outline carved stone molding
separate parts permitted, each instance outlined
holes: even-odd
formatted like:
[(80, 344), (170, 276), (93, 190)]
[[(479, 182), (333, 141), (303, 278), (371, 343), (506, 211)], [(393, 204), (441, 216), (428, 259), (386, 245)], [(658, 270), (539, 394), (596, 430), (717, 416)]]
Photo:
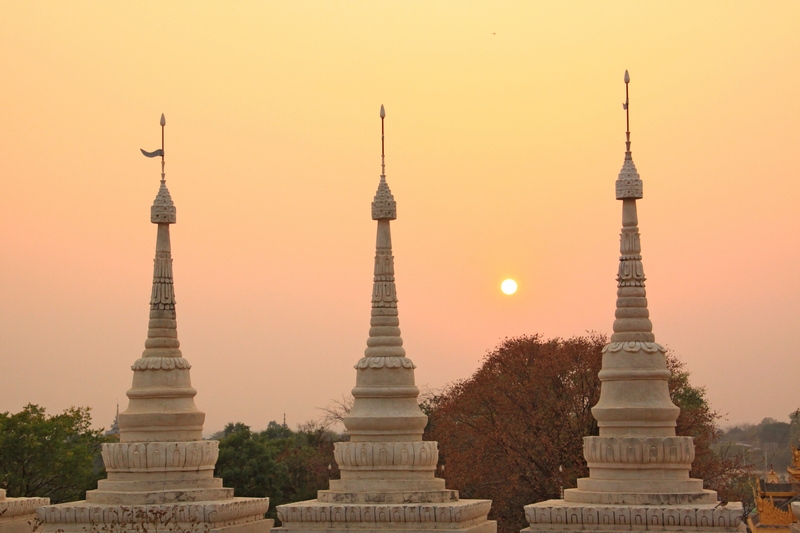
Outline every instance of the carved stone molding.
[(531, 525), (530, 529), (523, 531), (547, 529), (546, 525), (558, 525), (561, 530), (591, 530), (598, 525), (600, 528), (612, 526), (636, 531), (673, 529), (684, 528), (717, 528), (734, 531), (741, 522), (742, 508), (740, 503), (734, 502), (725, 507), (716, 507), (712, 504), (701, 506), (592, 506), (568, 505), (558, 504), (562, 499), (525, 506), (526, 518)]
[(175, 309), (175, 302), (172, 268), (172, 259), (168, 251), (164, 252), (158, 251), (154, 260), (154, 272), (152, 289), (151, 294), (151, 310), (156, 310)]
[[(295, 522), (318, 523), (322, 522), (377, 523), (430, 523), (455, 524), (486, 517), (491, 506), (491, 500), (465, 500), (444, 504), (408, 504), (386, 505), (353, 504), (333, 505), (321, 503), (313, 501), (277, 506), (278, 517), (285, 525)], [(375, 529), (382, 527), (376, 524)]]
[(186, 442), (110, 443), (103, 444), (102, 456), (107, 472), (136, 472), (204, 470), (214, 469), (219, 453), (219, 441), (193, 441)]
[(434, 441), (419, 441), (415, 442), (343, 442), (335, 443), (334, 448), (335, 459), (341, 470), (375, 469), (408, 470), (411, 466), (415, 469), (435, 469), (438, 459), (438, 443)]
[(622, 351), (633, 353), (642, 351), (650, 354), (658, 352), (662, 353), (666, 353), (666, 348), (659, 344), (654, 342), (630, 341), (624, 342), (612, 342), (603, 347), (602, 353), (616, 353)]
[(396, 308), (398, 300), (396, 293), (396, 287), (394, 281), (379, 281), (375, 280), (373, 286), (372, 307), (383, 307)]
[(362, 357), (354, 367), (356, 369), (363, 369), (370, 368), (377, 369), (386, 367), (387, 368), (398, 368), (415, 369), (416, 365), (408, 358), (395, 356), (389, 356), (385, 357)]
[(191, 369), (190, 363), (185, 359), (181, 357), (146, 357), (138, 359), (132, 366), (131, 369), (135, 371), (154, 370)]
[(27, 515), (32, 515), (37, 508), (50, 503), (49, 498), (29, 497), (24, 498), (10, 498), (0, 500), (0, 518), (5, 519)]
[(146, 523), (174, 521), (181, 523), (199, 522), (216, 523), (247, 522), (261, 520), (269, 507), (269, 498), (235, 498), (229, 501), (209, 503), (186, 503), (155, 505), (137, 505), (133, 506), (113, 505), (93, 505), (83, 502), (39, 507), (36, 511), (37, 518), (46, 523), (89, 523), (100, 524), (123, 523)]
[(690, 466), (695, 456), (693, 437), (584, 437), (583, 445), (584, 457), (589, 464), (590, 468), (605, 463), (642, 465), (646, 464), (669, 465), (669, 464)]

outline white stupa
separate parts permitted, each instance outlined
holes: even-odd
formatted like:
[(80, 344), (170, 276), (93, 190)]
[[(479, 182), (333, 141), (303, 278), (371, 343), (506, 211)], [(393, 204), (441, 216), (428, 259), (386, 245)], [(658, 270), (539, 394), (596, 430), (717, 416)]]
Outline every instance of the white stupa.
[[(440, 530), (457, 532), (496, 533), (496, 522), (487, 520), (491, 500), (460, 500), (457, 491), (445, 489), (445, 480), (435, 477), (438, 454), (437, 442), (421, 440), (428, 418), (421, 411), (417, 402), (419, 391), (415, 384), (413, 363), (406, 355), (400, 334), (390, 228), (390, 221), (396, 219), (396, 203), (387, 184), (382, 149), (382, 174), (372, 206), (372, 218), (377, 221), (377, 237), (370, 328), (365, 355), (356, 364), (356, 386), (353, 390), (354, 405), (344, 421), (351, 441), (335, 443), (335, 458), (341, 472), (341, 480), (330, 480), (330, 490), (320, 490), (316, 500), (278, 506), (278, 516), (283, 525), (276, 532), (402, 531), (407, 533)], [(382, 146), (384, 109), (381, 105)]]
[[(552, 500), (525, 506), (525, 513), (530, 525), (524, 532), (561, 531), (597, 531), (620, 530), (641, 532), (656, 530), (685, 531), (734, 531), (741, 527), (742, 505), (738, 502), (717, 502), (717, 492), (703, 489), (703, 481), (689, 476), (694, 454), (693, 437), (675, 436), (676, 421), (680, 410), (670, 399), (668, 388), (670, 373), (666, 366), (664, 347), (655, 342), (647, 304), (636, 204), (643, 196), (642, 182), (632, 159), (630, 148), (630, 127), (627, 127), (625, 161), (616, 183), (616, 197), (623, 202), (616, 312), (611, 341), (603, 350), (600, 399), (591, 411), (599, 426), (599, 437), (584, 437), (584, 455), (590, 470), (589, 478), (578, 479), (577, 488), (565, 490), (563, 500)], [(626, 70), (626, 112), (629, 106), (627, 95), (630, 78)]]
[(163, 142), (164, 115), (161, 116), (162, 149), (146, 156), (162, 156), (161, 183), (151, 211), (151, 222), (158, 225), (148, 335), (143, 354), (133, 365), (133, 385), (127, 393), (129, 405), (118, 417), (120, 443), (104, 444), (102, 454), (108, 477), (98, 482), (98, 489), (88, 492), (85, 501), (41, 507), (37, 512), (44, 533), (84, 533), (94, 527), (116, 531), (201, 531), (235, 533), (268, 533), (274, 521), (263, 519), (269, 504), (268, 498), (234, 498), (233, 488), (224, 488), (221, 479), (212, 477), (218, 456), (218, 441), (201, 439), (205, 415), (194, 404), (195, 391), (190, 382), (190, 364), (182, 355), (178, 342), (169, 225), (176, 223), (176, 210), (165, 182)]

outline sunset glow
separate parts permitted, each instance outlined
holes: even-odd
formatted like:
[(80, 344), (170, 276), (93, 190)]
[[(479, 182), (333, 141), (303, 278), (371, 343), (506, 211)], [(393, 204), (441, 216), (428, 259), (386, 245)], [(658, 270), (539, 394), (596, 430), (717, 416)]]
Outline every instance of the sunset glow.
[[(108, 427), (132, 380), (130, 367), (145, 347), (156, 231), (149, 210), (160, 184), (160, 159), (141, 155), (161, 146), (159, 117), (166, 114), (165, 173), (178, 216), (171, 230), (178, 331), (209, 434), (236, 420), (260, 429), (285, 414), (290, 426), (321, 416), (318, 409), (351, 390), (368, 335), (376, 238), (370, 207), (381, 172), (380, 104), (385, 104), (386, 177), (398, 205), (391, 231), (404, 347), (416, 366), (416, 383), (434, 390), (469, 375), (502, 339), (524, 334), (565, 337), (592, 331), (610, 334), (614, 319), (621, 211), (614, 189), (625, 151), (624, 71), (629, 69), (631, 148), (645, 188), (638, 210), (647, 295), (656, 341), (674, 350), (711, 402), (731, 423), (783, 417), (798, 406), (794, 335), (800, 315), (800, 166), (797, 155), (800, 145), (800, 2), (553, 2), (452, 0), (395, 2), (253, 1), (234, 2), (4, 2), (0, 19), (0, 175), (4, 189), (0, 202), (0, 359), (0, 411), (16, 412), (30, 401), (55, 412), (70, 406), (91, 406), (95, 424)], [(506, 299), (496, 283), (510, 271), (525, 288)], [(759, 397), (742, 391), (791, 391)]]

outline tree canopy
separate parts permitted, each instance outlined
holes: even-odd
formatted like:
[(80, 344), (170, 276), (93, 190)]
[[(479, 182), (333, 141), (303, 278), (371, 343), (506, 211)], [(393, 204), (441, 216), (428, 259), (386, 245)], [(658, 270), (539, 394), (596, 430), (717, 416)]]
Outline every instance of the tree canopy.
[(286, 503), (314, 499), (318, 490), (328, 488), (329, 475), (339, 475), (333, 454), (333, 443), (344, 437), (311, 423), (303, 425), (296, 431), (272, 421), (263, 432), (253, 432), (247, 425), (240, 423), (229, 423), (223, 431), (212, 437), (220, 440), (220, 452), (215, 471), (215, 476), (223, 478), (225, 486), (234, 487), (236, 496), (270, 497), (269, 517), (276, 518), (275, 506)]
[(99, 459), (102, 443), (109, 439), (102, 435), (102, 430), (92, 430), (90, 409), (86, 407), (72, 407), (57, 415), (47, 415), (44, 408), (29, 403), (18, 414), (0, 413), (0, 483), (11, 497), (49, 497), (52, 504), (85, 499), (86, 491), (96, 488), (96, 482), (106, 474)]
[[(598, 435), (598, 428), (590, 410), (599, 399), (602, 350), (608, 339), (599, 333), (567, 339), (546, 339), (540, 335), (522, 336), (505, 340), (487, 355), (481, 367), (469, 378), (452, 384), (440, 394), (432, 396), (422, 405), (430, 417), (425, 439), (438, 440), (449, 488), (459, 489), (461, 497), (493, 499), (492, 513), (501, 532), (515, 532), (525, 527), (523, 506), (534, 502), (560, 497), (561, 488), (575, 486), (577, 478), (589, 475), (582, 451), (582, 437)], [(681, 409), (676, 430), (678, 434), (695, 436), (696, 457), (691, 475), (705, 479), (707, 487), (719, 490), (723, 499), (734, 496), (746, 466), (743, 456), (725, 456), (714, 446), (721, 434), (717, 422), (719, 415), (709, 406), (704, 389), (692, 386), (681, 362), (669, 353), (666, 360), (673, 374), (669, 384), (672, 399)]]

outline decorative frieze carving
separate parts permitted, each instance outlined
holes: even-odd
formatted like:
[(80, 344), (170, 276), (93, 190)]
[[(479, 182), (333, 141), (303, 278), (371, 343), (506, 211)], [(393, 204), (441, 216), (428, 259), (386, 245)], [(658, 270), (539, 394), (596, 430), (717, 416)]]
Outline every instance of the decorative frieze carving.
[(741, 523), (742, 511), (741, 503), (729, 504), (729, 507), (699, 506), (666, 506), (662, 507), (646, 506), (554, 505), (547, 502), (525, 506), (525, 513), (532, 530), (542, 529), (536, 525), (578, 526), (578, 530), (594, 526), (611, 526), (646, 529), (673, 529), (678, 526), (687, 527), (716, 527), (730, 529), (736, 528)]
[(633, 226), (634, 227), (623, 227), (620, 236), (620, 250), (621, 256), (620, 260), (640, 260), (643, 258), (639, 255), (641, 252), (641, 248), (640, 235), (637, 227)]
[(598, 466), (602, 463), (626, 464), (636, 464), (640, 465), (651, 464), (664, 465), (673, 464), (690, 466), (695, 456), (695, 450), (692, 437), (584, 437), (583, 447), (584, 457), (590, 467)]
[(157, 252), (154, 262), (154, 270), (153, 283), (151, 295), (151, 310), (156, 310), (175, 309), (175, 304), (174, 289), (172, 271), (172, 259), (169, 252)]
[(651, 354), (658, 352), (662, 353), (666, 353), (666, 348), (659, 344), (654, 342), (630, 341), (623, 342), (612, 342), (603, 347), (602, 353), (616, 353), (622, 351), (630, 353), (634, 353), (642, 351), (646, 353)]
[[(333, 505), (314, 502), (303, 502), (278, 506), (277, 511), (278, 517), (284, 524), (300, 522), (318, 523), (333, 522), (358, 523), (430, 523), (455, 524), (487, 517), (491, 504), (489, 500), (465, 500), (443, 504), (406, 504), (384, 505), (355, 504)], [(377, 524), (374, 528), (382, 528)]]
[(146, 357), (138, 359), (132, 366), (131, 369), (135, 371), (156, 370), (191, 369), (190, 363), (185, 359), (181, 357)]
[(190, 471), (205, 470), (213, 469), (219, 455), (219, 441), (195, 441), (191, 442), (159, 442), (137, 443), (103, 443), (102, 456), (107, 471), (114, 472)]
[(0, 499), (0, 518), (9, 519), (26, 515), (32, 515), (37, 508), (50, 503), (49, 498), (31, 497), (25, 497), (23, 498), (7, 498)]
[(396, 293), (396, 287), (394, 281), (378, 281), (377, 276), (373, 284), (372, 307), (377, 308), (383, 307), (396, 308), (398, 300)]
[(386, 367), (387, 368), (398, 368), (415, 369), (416, 365), (409, 359), (405, 357), (392, 356), (380, 357), (362, 357), (353, 368), (358, 369), (364, 369), (368, 368), (377, 369)]
[(133, 506), (115, 505), (95, 505), (85, 504), (47, 505), (36, 509), (37, 518), (42, 522), (59, 524), (70, 523), (87, 523), (102, 524), (125, 523), (146, 523), (176, 521), (180, 523), (203, 522), (218, 524), (222, 523), (245, 522), (261, 520), (269, 507), (269, 498), (236, 498), (228, 501), (209, 503), (187, 503), (156, 505), (137, 505)]
[(335, 459), (341, 470), (376, 469), (389, 470), (398, 470), (421, 469), (430, 470), (435, 469), (438, 459), (438, 443), (434, 441), (418, 441), (416, 442), (343, 442), (335, 443), (334, 453)]

